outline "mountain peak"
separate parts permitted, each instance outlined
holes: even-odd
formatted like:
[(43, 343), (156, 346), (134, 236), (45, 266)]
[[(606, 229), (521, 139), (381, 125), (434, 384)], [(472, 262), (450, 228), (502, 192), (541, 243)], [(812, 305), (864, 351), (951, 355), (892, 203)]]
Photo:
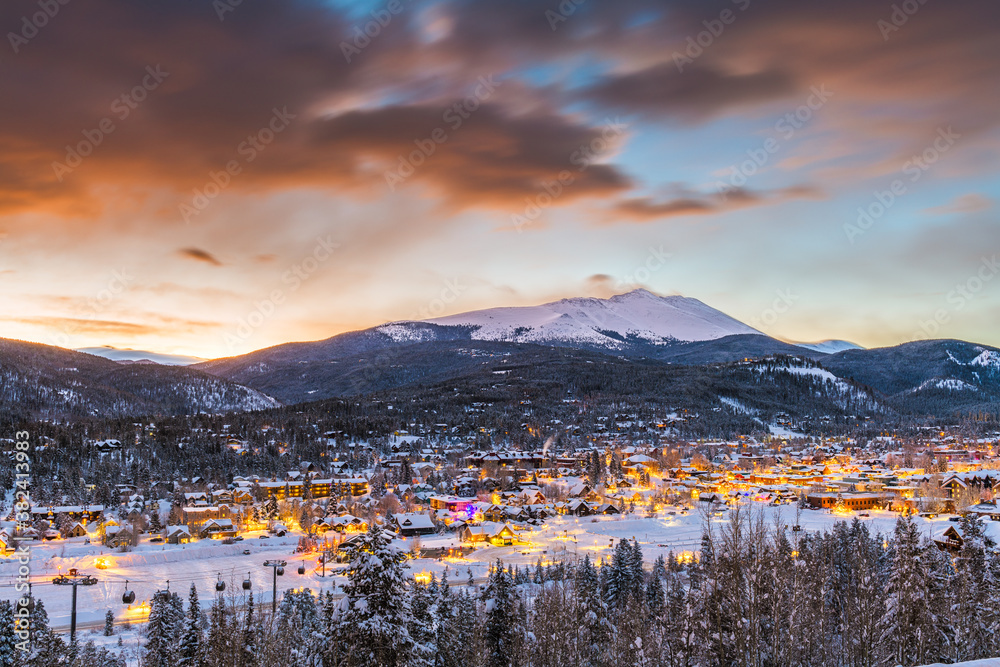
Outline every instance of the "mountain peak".
[(705, 341), (740, 334), (756, 334), (760, 332), (695, 299), (677, 295), (664, 297), (640, 288), (605, 299), (591, 297), (571, 298), (535, 306), (494, 308), (425, 320), (432, 325), (473, 327), (473, 339), (520, 342), (585, 344), (618, 349), (629, 339), (657, 345), (680, 341)]

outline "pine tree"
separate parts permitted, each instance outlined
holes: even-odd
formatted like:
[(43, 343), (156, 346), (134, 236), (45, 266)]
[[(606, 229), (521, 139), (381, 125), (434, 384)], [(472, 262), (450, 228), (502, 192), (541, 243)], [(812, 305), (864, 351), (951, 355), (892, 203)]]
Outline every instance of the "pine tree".
[(251, 590), (247, 601), (243, 626), (241, 646), (239, 648), (238, 660), (237, 665), (240, 667), (253, 667), (259, 663), (258, 656), (257, 630), (254, 615), (254, 604), (253, 593)]
[(516, 613), (518, 598), (514, 582), (510, 572), (498, 561), (491, 573), (484, 595), (486, 611), (486, 621), (484, 630), (485, 658), (485, 667), (511, 667), (519, 663), (518, 649), (521, 637), (521, 627)]
[(112, 610), (108, 609), (106, 613), (105, 619), (105, 623), (103, 633), (104, 636), (109, 637), (113, 635), (114, 631), (114, 614)]
[(888, 583), (888, 600), (883, 622), (882, 642), (888, 648), (892, 661), (897, 664), (917, 664), (920, 653), (921, 633), (927, 627), (925, 594), (926, 586), (926, 576), (921, 567), (919, 536), (916, 526), (911, 518), (905, 516), (898, 519), (894, 530), (892, 565)]
[(151, 599), (151, 606), (146, 627), (146, 642), (143, 663), (144, 667), (171, 667), (175, 665), (176, 637), (175, 608), (171, 596), (164, 592), (159, 592)]
[(31, 647), (26, 663), (30, 667), (49, 667), (49, 665), (58, 664), (59, 657), (63, 655), (66, 649), (64, 641), (50, 629), (48, 622), (48, 615), (42, 600), (35, 599), (33, 608), (29, 616), (31, 632)]
[(599, 575), (586, 554), (583, 563), (577, 568), (575, 578), (576, 624), (581, 630), (581, 639), (580, 654), (586, 661), (583, 665), (601, 665), (604, 661), (612, 630), (608, 617), (608, 609), (602, 596)]
[(209, 626), (205, 646), (205, 663), (207, 667), (221, 667), (229, 664), (228, 660), (234, 653), (234, 647), (230, 632), (230, 624), (223, 597), (219, 595), (213, 603), (209, 616)]
[(264, 517), (268, 520), (274, 520), (278, 518), (279, 511), (277, 501), (274, 496), (269, 496), (265, 502), (264, 507)]
[(408, 664), (414, 667), (429, 667), (433, 665), (437, 654), (436, 637), (433, 612), (434, 599), (428, 586), (423, 584), (414, 584), (410, 589), (411, 607), (411, 616), (409, 624), (409, 631), (414, 643), (412, 654)]
[(989, 592), (993, 585), (990, 580), (991, 572), (986, 563), (986, 539), (981, 519), (978, 515), (970, 514), (962, 518), (961, 529), (963, 544), (955, 560), (955, 573), (953, 590), (954, 610), (953, 624), (955, 629), (956, 651), (953, 657), (957, 660), (972, 660), (989, 657), (992, 646), (989, 631), (991, 624), (990, 596)]
[(377, 664), (389, 667), (407, 664), (414, 647), (414, 641), (409, 632), (411, 611), (404, 574), (406, 554), (394, 546), (391, 539), (379, 525), (373, 523), (370, 529), (352, 551), (348, 579), (344, 589), (348, 605), (340, 620), (341, 631), (348, 641), (348, 651), (356, 664)]
[(178, 664), (187, 667), (194, 667), (202, 664), (202, 617), (196, 587), (192, 582), (189, 594), (189, 602), (186, 623), (184, 624), (180, 647)]
[(0, 665), (10, 666), (14, 666), (19, 664), (22, 652), (17, 648), (18, 639), (15, 634), (14, 619), (14, 608), (10, 601), (2, 600), (0, 603)]
[(636, 539), (633, 538), (629, 563), (629, 587), (630, 593), (636, 600), (640, 599), (644, 584), (645, 574), (643, 566), (643, 555), (641, 547)]
[(459, 632), (456, 626), (455, 611), (455, 604), (448, 583), (448, 572), (446, 568), (442, 576), (438, 599), (435, 609), (436, 633), (436, 645), (437, 651), (435, 663), (436, 667), (457, 667), (461, 666), (462, 650), (461, 645), (458, 641)]
[(458, 647), (459, 665), (476, 665), (480, 663), (482, 652), (482, 627), (475, 597), (463, 590), (456, 597), (454, 630), (454, 638)]

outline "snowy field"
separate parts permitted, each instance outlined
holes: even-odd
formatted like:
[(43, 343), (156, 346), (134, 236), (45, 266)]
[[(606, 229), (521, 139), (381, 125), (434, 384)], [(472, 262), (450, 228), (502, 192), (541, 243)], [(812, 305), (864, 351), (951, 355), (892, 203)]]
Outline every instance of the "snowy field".
[[(284, 576), (278, 578), (278, 593), (289, 588), (308, 587), (315, 591), (337, 591), (344, 581), (342, 564), (329, 564), (323, 578), (316, 553), (306, 558), (295, 553), (298, 537), (258, 539), (257, 532), (230, 546), (210, 539), (179, 546), (143, 543), (127, 555), (82, 542), (84, 538), (33, 544), (31, 568), (34, 594), (44, 601), (54, 628), (68, 629), (72, 588), (52, 585), (51, 578), (74, 567), (98, 577), (97, 585), (79, 588), (78, 621), (83, 630), (102, 624), (106, 610), (113, 610), (118, 621), (143, 622), (148, 609), (142, 605), (157, 591), (168, 587), (185, 597), (192, 582), (196, 584), (203, 602), (213, 597), (220, 574), (228, 592), (243, 595), (242, 583), (249, 575), (255, 600), (266, 603), (271, 601), (272, 569), (263, 567), (265, 559), (287, 559)], [(465, 584), (470, 569), (477, 584), (484, 580), (490, 563), (497, 560), (521, 566), (534, 565), (540, 557), (546, 563), (578, 560), (589, 554), (593, 561), (609, 555), (611, 547), (622, 539), (638, 539), (648, 563), (669, 552), (695, 552), (699, 547), (704, 518), (698, 510), (666, 509), (653, 518), (638, 515), (603, 517), (560, 517), (547, 520), (544, 526), (521, 532), (520, 538), (525, 544), (508, 547), (483, 546), (464, 558), (415, 558), (409, 563), (412, 574), (441, 573), (448, 567), (451, 584)], [(800, 521), (804, 531), (827, 531), (841, 518), (824, 511), (803, 510)], [(14, 586), (18, 562), (5, 558), (0, 561), (0, 599), (14, 600), (19, 596)], [(776, 521), (791, 526), (795, 524), (796, 509), (792, 506), (772, 507), (754, 503), (752, 509), (763, 512), (770, 526)], [(875, 511), (863, 519), (873, 533), (892, 533), (897, 514)], [(916, 519), (921, 530), (927, 536), (939, 536), (950, 524), (945, 516), (934, 519)], [(456, 536), (419, 537), (420, 548), (460, 546)], [(121, 603), (126, 578), (137, 596), (130, 609)], [(986, 522), (987, 533), (1000, 543), (1000, 523)], [(710, 517), (713, 528), (722, 528), (728, 521), (726, 512)], [(95, 560), (102, 557), (107, 560), (108, 569), (96, 569)], [(300, 564), (305, 566), (305, 575), (296, 573)], [(416, 539), (402, 541), (410, 549)]]

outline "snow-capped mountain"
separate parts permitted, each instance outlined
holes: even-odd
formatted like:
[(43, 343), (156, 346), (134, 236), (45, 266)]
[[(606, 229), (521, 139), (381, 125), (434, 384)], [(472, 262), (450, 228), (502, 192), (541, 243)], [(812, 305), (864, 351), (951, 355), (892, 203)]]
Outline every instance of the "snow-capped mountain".
[(832, 339), (811, 343), (797, 342), (793, 344), (799, 347), (827, 354), (833, 354), (847, 350), (856, 349), (864, 349), (863, 347), (849, 341), (841, 340)]
[(122, 349), (109, 346), (79, 348), (75, 351), (106, 358), (120, 363), (139, 362), (150, 362), (165, 365), (185, 366), (205, 361), (205, 359), (191, 356), (166, 354), (128, 348)]
[[(656, 345), (672, 343), (713, 340), (732, 335), (761, 334), (757, 330), (695, 299), (681, 296), (661, 297), (641, 288), (633, 291), (608, 298), (571, 298), (537, 306), (493, 308), (426, 320), (425, 324), (469, 328), (471, 339), (526, 343), (585, 345), (603, 347), (613, 350), (625, 348), (628, 342), (643, 342)], [(398, 322), (377, 328), (391, 337), (401, 340), (412, 340), (412, 328), (408, 322)]]

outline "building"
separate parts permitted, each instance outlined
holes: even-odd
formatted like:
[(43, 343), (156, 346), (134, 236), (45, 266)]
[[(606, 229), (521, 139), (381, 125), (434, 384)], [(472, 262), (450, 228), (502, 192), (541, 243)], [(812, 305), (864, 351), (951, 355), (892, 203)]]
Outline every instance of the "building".
[(432, 495), (429, 500), (432, 508), (436, 510), (443, 509), (452, 512), (465, 512), (472, 504), (476, 502), (476, 498), (463, 498), (455, 496)]
[(393, 514), (393, 521), (400, 535), (406, 537), (430, 534), (435, 532), (436, 528), (428, 515), (420, 514)]
[(235, 527), (231, 519), (209, 519), (202, 524), (199, 533), (200, 538), (223, 539), (236, 536), (237, 532)]
[[(311, 498), (345, 498), (363, 496), (369, 494), (368, 481), (362, 478), (331, 479), (310, 479), (308, 482)], [(288, 480), (286, 481), (270, 481), (260, 482), (259, 486), (267, 498), (273, 497), (278, 500), (284, 500), (290, 498), (304, 498), (306, 482), (298, 480)]]
[(814, 507), (818, 508), (833, 509), (840, 501), (847, 510), (860, 511), (874, 509), (882, 506), (884, 502), (883, 497), (879, 494), (871, 493), (840, 494), (836, 493), (816, 493), (807, 495), (807, 501)]
[(190, 530), (185, 525), (177, 525), (173, 526), (168, 526), (165, 532), (166, 534), (166, 542), (173, 545), (180, 544), (185, 544), (191, 541), (192, 537)]

